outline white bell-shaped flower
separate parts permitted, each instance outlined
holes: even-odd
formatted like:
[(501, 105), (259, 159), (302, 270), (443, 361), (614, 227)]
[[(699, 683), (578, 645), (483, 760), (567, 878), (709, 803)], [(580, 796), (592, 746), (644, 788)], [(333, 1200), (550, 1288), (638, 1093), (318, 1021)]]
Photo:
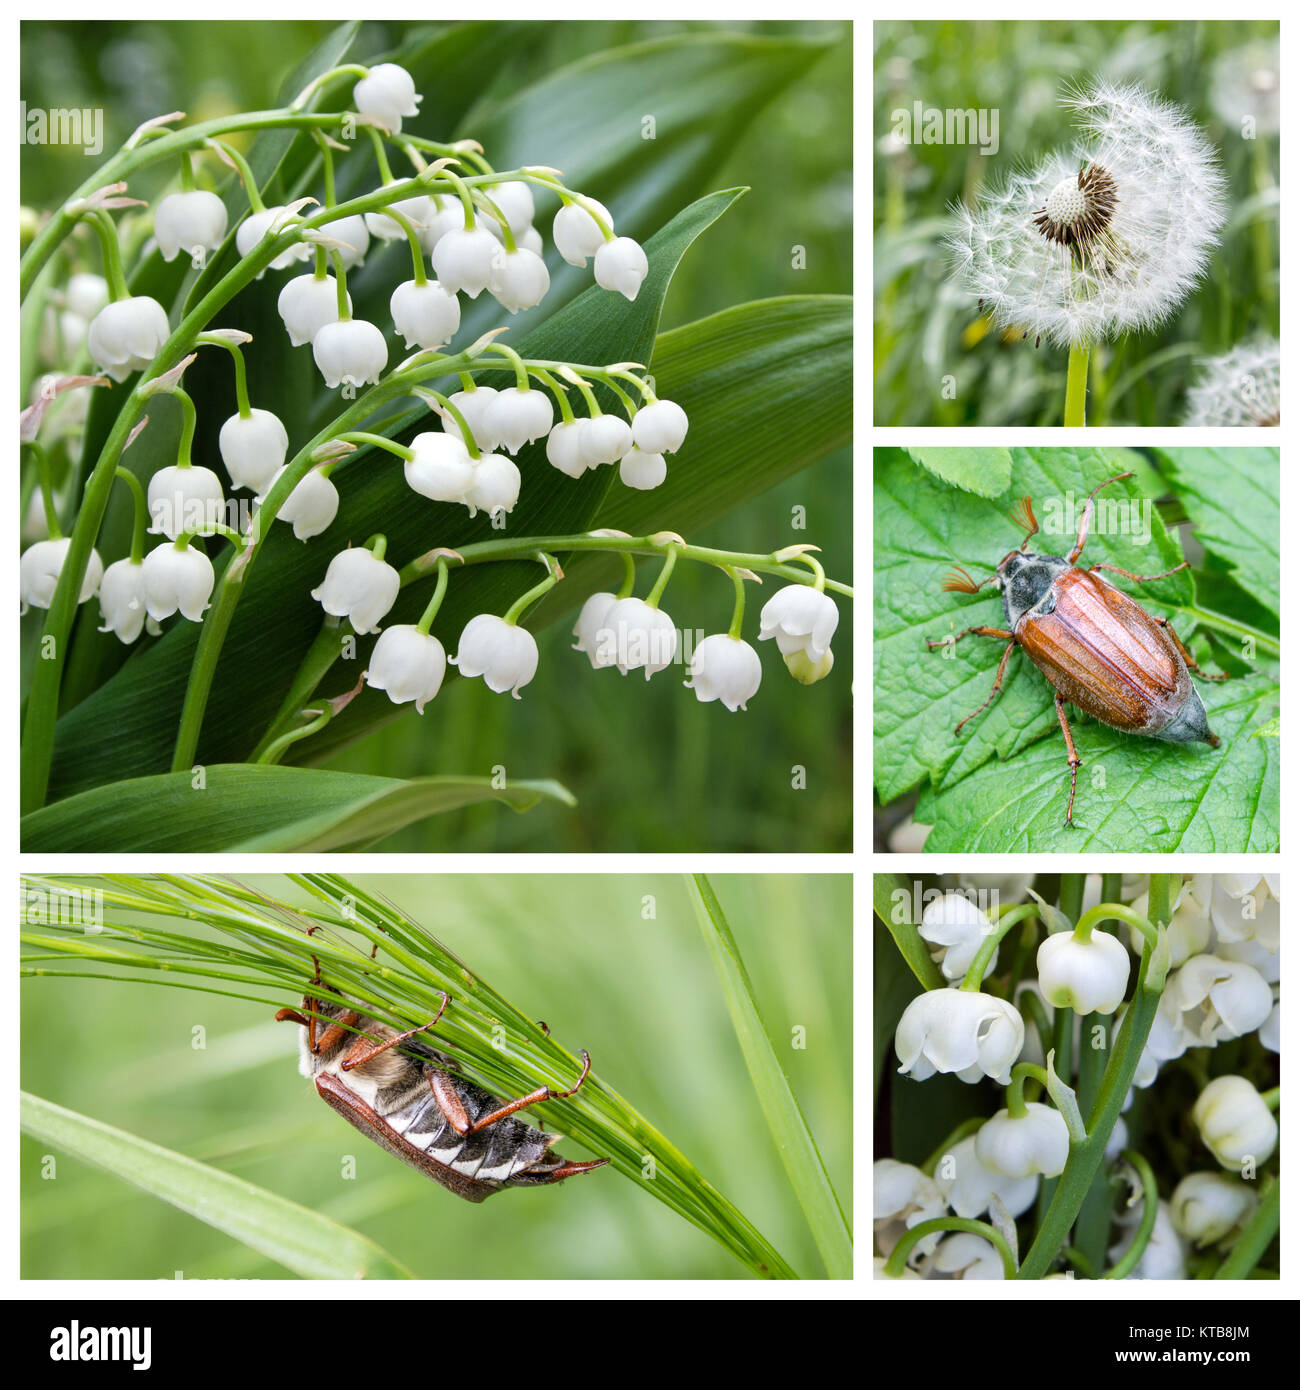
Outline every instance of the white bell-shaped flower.
[(518, 700), (520, 688), (533, 680), (538, 664), (538, 647), (531, 633), (494, 615), (480, 614), (470, 620), (461, 634), (456, 657), (450, 659), (464, 677), (482, 676), (487, 686), (496, 693), (510, 692)]
[(1265, 1022), (1273, 1006), (1272, 990), (1264, 979), (1251, 965), (1214, 955), (1202, 954), (1191, 958), (1167, 979), (1166, 992), (1171, 1009), (1177, 1009), (1183, 1029), (1201, 1045), (1212, 1045), (1252, 1032)]
[(366, 75), (357, 82), (353, 90), (353, 101), (359, 113), (373, 118), (394, 134), (400, 133), (403, 118), (417, 116), (422, 97), (416, 92), (413, 78), (405, 68), (393, 63), (380, 63), (369, 68)]
[(666, 480), (667, 468), (666, 459), (660, 454), (644, 452), (634, 445), (621, 460), (619, 466), (619, 476), (624, 485), (636, 490), (649, 491), (658, 487)]
[(464, 210), (459, 198), (433, 195), (429, 198), (432, 205), (432, 215), (426, 225), (417, 228), (417, 234), (424, 253), (430, 257), (438, 242), (450, 231), (464, 227)]
[(605, 617), (612, 649), (612, 663), (624, 675), (633, 670), (644, 669), (646, 679), (672, 664), (678, 651), (678, 633), (673, 621), (666, 613), (638, 598), (629, 597), (616, 601)]
[(1198, 1248), (1215, 1245), (1241, 1228), (1253, 1213), (1258, 1204), (1258, 1196), (1247, 1183), (1221, 1172), (1194, 1172), (1183, 1178), (1175, 1188), (1170, 1201), (1170, 1213), (1175, 1229)]
[(1277, 1121), (1258, 1091), (1246, 1078), (1236, 1075), (1216, 1077), (1205, 1086), (1192, 1107), (1192, 1118), (1206, 1146), (1225, 1169), (1238, 1170), (1247, 1162), (1257, 1167), (1266, 1162), (1275, 1149), (1278, 1136)]
[(616, 462), (624, 458), (634, 447), (631, 425), (620, 416), (606, 413), (592, 417), (588, 422), (584, 443), (587, 452), (589, 466), (593, 467)]
[(500, 247), (494, 257), (487, 289), (500, 304), (512, 314), (535, 306), (543, 300), (550, 286), (549, 273), (543, 260), (533, 251), (519, 245), (513, 253)]
[(409, 446), (414, 456), (404, 464), (406, 484), (415, 492), (436, 502), (466, 504), (474, 485), (474, 465), (462, 440), (457, 436), (440, 432), (425, 432), (413, 437)]
[[(418, 236), (420, 229), (428, 226), (437, 213), (433, 199), (426, 195), (417, 195), (412, 197), (396, 200), (387, 206), (406, 218), (414, 225)], [(369, 233), (380, 240), (393, 241), (406, 239), (407, 231), (398, 221), (382, 212), (368, 212), (364, 216)]]
[[(497, 393), (496, 388), (478, 385), (475, 390), (463, 390), (451, 394), (448, 399), (463, 415), (479, 449), (486, 453), (492, 452), (500, 442), (490, 427), (489, 416), (491, 405)], [(451, 414), (447, 412), (442, 419), (442, 430), (458, 439), (462, 437), (459, 424)]]
[(328, 223), (321, 229), (326, 235), (339, 242), (338, 253), (346, 270), (362, 263), (369, 249), (370, 233), (365, 217), (357, 213)]
[(839, 613), (833, 599), (809, 585), (790, 584), (777, 591), (761, 610), (759, 640), (775, 638), (779, 649), (784, 655), (804, 651), (813, 663), (819, 663), (826, 654), (838, 623)]
[(148, 616), (158, 623), (178, 611), (188, 620), (199, 622), (209, 604), (215, 580), (212, 562), (202, 549), (192, 544), (181, 548), (173, 543), (163, 543), (145, 555), (143, 562), (144, 599)]
[[(20, 561), (20, 580), (21, 612), (25, 613), (29, 607), (49, 609), (71, 542), (70, 538), (38, 540), (23, 552)], [(104, 566), (98, 552), (92, 548), (86, 567), (78, 602), (85, 602), (97, 592), (104, 573)]]
[[(337, 514), (340, 500), (337, 489), (331, 480), (318, 470), (314, 469), (300, 480), (277, 511), (276, 520), (291, 524), (296, 537), (304, 542), (328, 529)], [(260, 506), (284, 470), (281, 468), (255, 500)]]
[(570, 478), (579, 478), (587, 471), (589, 464), (589, 452), (587, 444), (587, 433), (592, 422), (584, 417), (578, 417), (571, 421), (563, 422), (553, 427), (547, 437), (546, 453), (549, 462), (560, 471)]
[(1028, 1102), (1023, 1116), (1013, 1116), (1008, 1108), (1000, 1109), (976, 1134), (976, 1153), (984, 1166), (1009, 1178), (1027, 1178), (1036, 1174), (1046, 1177), (1056, 1177), (1064, 1170), (1069, 1154), (1069, 1132), (1064, 1117), (1050, 1106), (1036, 1102)]
[[(935, 1182), (949, 1207), (959, 1216), (968, 1219), (976, 1219), (988, 1212), (995, 1195), (1013, 1218), (1023, 1214), (1035, 1200), (1039, 1186), (1039, 1177), (1013, 1178), (989, 1169), (978, 1157), (975, 1135), (962, 1139), (940, 1158), (934, 1173)], [(956, 993), (960, 991), (935, 991), (941, 993)]]
[(531, 225), (535, 212), (535, 204), (531, 186), (524, 180), (511, 180), (492, 185), (484, 190), (496, 207), (505, 217), (513, 233), (518, 236)]
[(426, 281), (423, 285), (409, 279), (397, 287), (390, 298), (390, 311), (396, 330), (405, 340), (406, 348), (436, 349), (445, 346), (454, 336), (460, 327), (460, 307), (458, 297), (445, 289), (436, 281)]
[[(969, 969), (980, 947), (993, 932), (994, 928), (987, 916), (965, 895), (960, 893), (946, 893), (926, 904), (918, 932), (929, 945), (930, 954), (948, 982), (960, 983)], [(996, 947), (981, 978), (986, 979), (996, 966), (998, 952)]]
[(473, 462), (473, 478), (466, 500), (472, 517), (479, 509), (494, 518), (512, 511), (518, 500), (521, 483), (519, 468), (506, 456), (494, 453), (480, 455), (479, 459)]
[(130, 645), (137, 640), (144, 626), (146, 615), (146, 590), (143, 564), (127, 557), (110, 564), (104, 571), (100, 586), (99, 599), (103, 621), (99, 632), (112, 631), (123, 644)]
[(658, 400), (642, 407), (634, 415), (631, 424), (632, 439), (641, 450), (648, 453), (672, 453), (680, 449), (687, 435), (689, 423), (686, 413), (680, 405), (670, 400)]
[[(1152, 1232), (1135, 1267), (1125, 1278), (1132, 1280), (1163, 1280), (1182, 1279), (1186, 1277), (1186, 1258), (1182, 1239), (1172, 1221), (1168, 1203), (1160, 1199)], [(1120, 1216), (1118, 1224), (1132, 1232), (1110, 1247), (1108, 1256), (1113, 1266), (1125, 1255), (1135, 1239), (1140, 1226), (1145, 1203), (1140, 1200)]]
[(990, 1075), (1002, 1085), (1010, 1084), (1010, 1071), (1024, 1044), (1024, 1021), (1011, 1004), (994, 996), (958, 989), (935, 989), (920, 994), (908, 1004), (896, 1029), (895, 1044), (901, 1072), (923, 1081), (937, 1072), (954, 1073), (970, 1084)]
[[(274, 206), (252, 214), (241, 222), (236, 231), (236, 247), (241, 257), (247, 257), (265, 236), (276, 236), (287, 227), (296, 215), (286, 206)], [(284, 269), (294, 264), (311, 258), (314, 254), (313, 245), (300, 241), (292, 244), (270, 262), (269, 269)]]
[(550, 432), (554, 418), (550, 397), (544, 391), (516, 387), (498, 390), (486, 407), (485, 418), (488, 434), (513, 456), (525, 443), (532, 442)]
[(1219, 958), (1249, 965), (1270, 985), (1280, 982), (1280, 952), (1271, 952), (1254, 939), (1240, 942), (1226, 943), (1220, 942), (1213, 951)]
[(276, 414), (253, 406), (247, 419), (235, 413), (222, 424), (218, 438), (219, 452), (233, 484), (259, 492), (282, 467), (286, 458), (289, 442), (286, 428)]
[(745, 710), (749, 699), (758, 691), (762, 676), (762, 667), (757, 652), (747, 642), (724, 633), (707, 636), (693, 650), (686, 688), (693, 689), (699, 702), (720, 701), (729, 711)]
[[(587, 209), (574, 201), (561, 207), (554, 220), (553, 235), (556, 247), (565, 261), (577, 267), (585, 267), (588, 257), (594, 256), (605, 243), (603, 232)], [(595, 198), (585, 199), (612, 230), (614, 223), (608, 209)]]
[(529, 226), (516, 233), (516, 243), (518, 248), (527, 251), (540, 258), (544, 251), (544, 244), (542, 236), (535, 227)]
[(637, 242), (628, 237), (618, 237), (611, 241), (603, 241), (595, 253), (593, 270), (596, 283), (603, 289), (620, 292), (628, 301), (634, 301), (648, 273), (648, 262), (645, 252)]
[(1189, 1046), (1197, 1045), (1197, 1040), (1183, 1027), (1181, 1014), (1172, 991), (1167, 986), (1159, 1004), (1133, 1079), (1134, 1086), (1144, 1089), (1154, 1083), (1162, 1064), (1183, 1055)]
[(1123, 1003), (1129, 975), (1130, 957), (1124, 946), (1114, 936), (1094, 927), (1087, 942), (1078, 941), (1072, 931), (1063, 931), (1049, 937), (1040, 945), (1037, 956), (1039, 983), (1045, 998), (1054, 1008), (1067, 1007), (1080, 1014), (1096, 1013), (1111, 1014)]
[(1004, 1280), (1006, 1276), (1001, 1256), (991, 1242), (972, 1232), (957, 1232), (946, 1237), (931, 1256), (923, 1262), (923, 1277), (927, 1279), (964, 1280)]
[(221, 199), (214, 193), (202, 190), (191, 190), (166, 195), (157, 205), (154, 216), (154, 234), (164, 261), (171, 262), (182, 252), (202, 262), (206, 252), (218, 249), (224, 240), (227, 228), (227, 211)]
[(1280, 1002), (1275, 1002), (1272, 1010), (1267, 1020), (1258, 1028), (1258, 1037), (1262, 1046), (1276, 1054), (1280, 1054), (1280, 1032), (1281, 1028), (1280, 1011)]
[(594, 670), (613, 665), (616, 647), (606, 621), (610, 610), (618, 600), (615, 594), (608, 592), (596, 592), (585, 601), (573, 630), (573, 634), (577, 639), (572, 648), (587, 655)]
[(134, 372), (143, 369), (151, 363), (171, 335), (167, 315), (159, 301), (147, 296), (135, 296), (106, 304), (91, 320), (87, 333), (87, 348), (92, 361), (115, 381), (121, 382)]
[(64, 303), (67, 310), (87, 322), (95, 317), (109, 301), (109, 288), (104, 276), (90, 272), (79, 272), (70, 276), (64, 288)]
[(481, 228), (466, 229), (463, 225), (446, 232), (438, 241), (431, 252), (431, 262), (438, 281), (451, 293), (463, 292), (473, 299), (490, 284), (499, 245), (489, 232)]
[(388, 350), (383, 334), (374, 324), (361, 320), (348, 319), (326, 324), (320, 328), (312, 341), (314, 359), (328, 387), (333, 389), (341, 385), (354, 388), (377, 383), (387, 363)]
[(350, 548), (335, 555), (329, 565), (321, 585), (310, 592), (327, 614), (349, 620), (355, 631), (361, 634), (379, 632), (379, 621), (391, 610), (400, 590), (400, 573), (366, 548)]
[[(277, 305), (279, 314), (285, 324), (293, 347), (310, 344), (322, 327), (338, 321), (338, 286), (333, 276), (318, 278), (311, 273), (298, 276), (286, 282), (279, 295)], [(352, 301), (349, 294), (347, 300), (350, 314)]]
[(202, 466), (183, 467), (175, 465), (157, 470), (150, 479), (147, 492), (147, 503), (151, 520), (150, 533), (165, 535), (173, 541), (185, 530), (211, 534), (225, 519), (225, 500), (221, 480), (215, 472)]
[(417, 713), (423, 714), (425, 705), (437, 695), (445, 675), (447, 660), (442, 643), (430, 634), (421, 633), (415, 625), (401, 624), (385, 628), (376, 642), (363, 678), (372, 688), (386, 692), (393, 703), (398, 704), (414, 701)]
[[(888, 1257), (908, 1230), (917, 1225), (947, 1215), (947, 1205), (934, 1180), (918, 1167), (885, 1157), (873, 1163), (873, 1230), (875, 1247), (881, 1256)], [(939, 1232), (919, 1239), (909, 1256), (910, 1263), (933, 1251), (940, 1238)]]
[(1277, 952), (1280, 938), (1280, 903), (1264, 876), (1216, 874), (1211, 877), (1213, 886), (1209, 911), (1219, 943), (1258, 942), (1270, 951)]
[[(1170, 953), (1170, 968), (1177, 968), (1190, 957), (1208, 949), (1212, 932), (1208, 911), (1189, 890), (1190, 884), (1184, 884), (1170, 922), (1166, 930), (1166, 937)], [(1134, 912), (1149, 918), (1149, 894), (1143, 893), (1132, 902)], [(1140, 956), (1145, 940), (1138, 928), (1130, 927), (1130, 943), (1134, 952)]]

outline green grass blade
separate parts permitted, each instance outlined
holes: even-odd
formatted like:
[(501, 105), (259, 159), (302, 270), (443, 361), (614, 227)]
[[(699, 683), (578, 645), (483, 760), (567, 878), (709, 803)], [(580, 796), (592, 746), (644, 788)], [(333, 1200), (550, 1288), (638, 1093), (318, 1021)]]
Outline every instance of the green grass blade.
[(31, 1137), (93, 1164), (176, 1206), (302, 1277), (339, 1279), (409, 1278), (413, 1275), (367, 1238), (316, 1213), (226, 1173), (35, 1096), (21, 1092), (21, 1129)]
[(749, 977), (718, 899), (706, 875), (691, 876), (689, 886), (698, 921), (714, 960), (734, 1027), (769, 1128), (831, 1278), (849, 1279), (853, 1272), (851, 1232), (818, 1149), (759, 1014)]

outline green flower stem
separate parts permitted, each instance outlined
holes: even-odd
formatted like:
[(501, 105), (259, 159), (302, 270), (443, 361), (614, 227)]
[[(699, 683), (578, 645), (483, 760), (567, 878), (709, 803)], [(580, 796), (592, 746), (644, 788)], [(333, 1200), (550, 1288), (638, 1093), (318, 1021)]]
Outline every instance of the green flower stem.
[(1074, 426), (1083, 427), (1086, 422), (1085, 416), (1089, 352), (1088, 345), (1071, 345), (1068, 367), (1064, 424), (1068, 427)]
[(107, 212), (99, 211), (89, 215), (88, 219), (100, 241), (104, 274), (109, 287), (110, 297), (113, 302), (129, 298), (130, 292), (125, 279), (115, 224)]
[(1027, 1080), (1036, 1080), (1042, 1087), (1045, 1093), (1048, 1088), (1048, 1073), (1044, 1067), (1030, 1063), (1018, 1063), (1012, 1068), (1010, 1085), (1006, 1089), (1005, 1094), (1008, 1112), (1012, 1117), (1021, 1118), (1028, 1114), (1024, 1097), (1024, 1085)]
[(570, 190), (558, 177), (538, 172), (526, 171), (517, 171), (512, 177), (538, 184), (556, 193), (565, 205), (575, 203), (587, 211), (602, 233), (605, 241), (614, 240), (614, 232), (604, 219), (591, 205), (587, 198)]
[(679, 547), (672, 543), (668, 543), (666, 559), (652, 588), (645, 601), (648, 607), (656, 610), (669, 581), (677, 560)]
[(535, 558), (547, 568), (547, 578), (520, 596), (503, 616), (505, 622), (515, 626), (527, 608), (556, 585), (563, 576), (553, 556), (539, 552)]
[(168, 392), (180, 405), (182, 412), (182, 427), (177, 450), (177, 467), (189, 469), (192, 465), (192, 445), (197, 426), (197, 411), (193, 400), (185, 390), (177, 386)]
[(192, 153), (187, 151), (180, 156), (180, 185), (182, 191), (189, 192), (196, 190)]
[(561, 423), (567, 424), (574, 422), (575, 416), (567, 397), (568, 393), (561, 383), (557, 381), (551, 373), (543, 369), (536, 369), (534, 374), (538, 381), (552, 392), (559, 407), (561, 415)]
[(1254, 1276), (1255, 1267), (1277, 1235), (1280, 1219), (1280, 1180), (1274, 1178), (1267, 1187), (1256, 1210), (1239, 1235), (1231, 1252), (1214, 1274), (1215, 1279), (1242, 1279)]
[(406, 462), (416, 457), (412, 449), (384, 436), (365, 431), (347, 431), (335, 436), (338, 440), (360, 444), (366, 444), (383, 450)]
[(892, 1251), (885, 1265), (885, 1272), (889, 1277), (898, 1278), (903, 1274), (908, 1256), (913, 1248), (928, 1235), (949, 1231), (967, 1232), (979, 1235), (993, 1245), (1002, 1259), (1005, 1279), (1017, 1278), (1015, 1260), (1009, 1245), (1000, 1232), (987, 1223), (958, 1217), (945, 1217), (922, 1222), (908, 1230)]
[(63, 535), (54, 496), (49, 457), (45, 449), (35, 441), (30, 441), (27, 445), (36, 463), (38, 479), (47, 531), (47, 539), (61, 539)]
[(475, 460), (480, 458), (481, 452), (471, 429), (461, 410), (446, 396), (429, 388), (424, 388), (418, 394), (428, 402), (434, 402), (454, 420), (461, 432), (462, 440), (471, 458)]
[(406, 234), (412, 257), (414, 283), (418, 286), (424, 286), (427, 282), (423, 251), (414, 223), (403, 213), (393, 208), (389, 208), (385, 215), (400, 226)]
[[(1129, 1005), (1087, 1121), (1088, 1138), (1081, 1144), (1072, 1143), (1069, 1158), (1019, 1274), (1020, 1279), (1042, 1279), (1064, 1244), (1101, 1163), (1114, 1125), (1120, 1114), (1158, 1008), (1168, 966), (1168, 950), (1163, 930), (1156, 931), (1150, 923), (1118, 904), (1103, 904), (1098, 910), (1101, 916), (1141, 921), (1156, 934), (1156, 944), (1146, 938), (1133, 999)], [(1154, 918), (1165, 923), (1169, 922), (1170, 878), (1165, 875), (1152, 876), (1149, 903)], [(1062, 1008), (1057, 1017), (1071, 1013)]]
[(441, 606), (448, 587), (448, 565), (445, 558), (439, 560), (437, 567), (437, 577), (435, 590), (416, 626), (418, 631), (424, 635), (429, 635), (433, 623)]
[(962, 1140), (977, 1132), (986, 1122), (986, 1117), (982, 1115), (970, 1117), (960, 1122), (919, 1166), (923, 1172), (932, 1177), (940, 1161)]
[(635, 587), (636, 573), (636, 562), (631, 552), (624, 551), (622, 557), (624, 568), (624, 580), (616, 596), (620, 599), (631, 596)]
[(388, 160), (383, 138), (380, 132), (375, 126), (366, 125), (364, 129), (373, 146), (380, 177), (381, 184), (388, 184), (393, 182), (393, 174)]
[(320, 683), (340, 658), (347, 643), (355, 639), (355, 632), (348, 623), (326, 618), (298, 668), (291, 686), (263, 737), (250, 754), (249, 761), (258, 763), (267, 749), (278, 737), (283, 725), (297, 714), (315, 694)]
[(211, 147), (220, 151), (237, 169), (246, 195), (253, 213), (262, 213), (267, 210), (260, 193), (256, 179), (246, 159), (230, 142), (215, 139), (205, 142)]
[(1148, 1245), (1158, 1214), (1158, 1192), (1154, 1173), (1148, 1161), (1136, 1150), (1128, 1149), (1123, 1152), (1124, 1159), (1130, 1163), (1138, 1173), (1143, 1188), (1143, 1211), (1141, 1220), (1132, 1242), (1115, 1266), (1104, 1274), (1102, 1278), (1120, 1280), (1127, 1277), (1138, 1265)]
[(732, 617), (728, 632), (728, 636), (735, 640), (739, 639), (741, 633), (745, 607), (744, 579), (738, 570), (731, 566), (727, 566), (723, 568), (732, 580), (735, 590), (735, 598)]
[(819, 592), (824, 592), (826, 584), (826, 578), (824, 569), (818, 560), (812, 554), (804, 553), (792, 558), (795, 563), (802, 563), (809, 566), (814, 576), (814, 582), (813, 587)]
[(516, 385), (519, 390), (530, 390), (530, 382), (528, 370), (523, 359), (518, 352), (504, 343), (495, 342), (488, 345), (487, 351), (497, 352), (508, 359), (514, 369), (516, 378)]
[(235, 388), (237, 397), (238, 413), (241, 419), (251, 418), (251, 406), (248, 393), (246, 364), (240, 346), (220, 334), (214, 333), (199, 333), (194, 343), (221, 347), (229, 351), (233, 359)]
[(1038, 915), (1038, 907), (1031, 903), (1013, 908), (1002, 915), (992, 931), (982, 941), (961, 984), (962, 990), (977, 992), (981, 990), (985, 972), (1002, 939), (1009, 933), (1011, 929), (1028, 918)]
[[(1022, 1014), (1028, 1014), (1038, 1033), (1044, 1057), (1054, 1049), (1051, 1025), (1047, 1017), (1046, 1010), (1042, 1001), (1032, 990), (1026, 989), (1020, 993), (1017, 1006)], [(1017, 973), (1012, 979), (1022, 978)]]
[(142, 562), (145, 549), (147, 526), (149, 516), (144, 488), (139, 478), (129, 469), (119, 466), (116, 470), (116, 477), (127, 484), (133, 499), (133, 525), (130, 555), (131, 562), (137, 564)]
[(382, 533), (377, 533), (366, 540), (364, 548), (369, 549), (376, 559), (383, 561), (386, 555), (388, 541), (386, 535)]
[(309, 737), (324, 728), (330, 722), (331, 712), (328, 706), (320, 710), (308, 709), (303, 712), (314, 716), (310, 721), (298, 729), (290, 730), (273, 741), (252, 761), (263, 764), (276, 764), (285, 751), (295, 743)]
[(346, 281), (346, 270), (340, 252), (336, 249), (329, 252), (329, 258), (333, 266), (336, 282), (336, 298), (338, 321), (343, 322), (350, 322), (352, 317)]

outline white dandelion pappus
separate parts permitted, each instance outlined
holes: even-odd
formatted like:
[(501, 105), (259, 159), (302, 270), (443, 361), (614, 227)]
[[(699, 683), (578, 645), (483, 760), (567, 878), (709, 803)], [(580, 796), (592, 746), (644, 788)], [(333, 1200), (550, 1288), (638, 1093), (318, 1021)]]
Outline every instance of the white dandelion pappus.
[(999, 326), (1063, 347), (1083, 346), (1154, 327), (1174, 311), (1203, 274), (1226, 214), (1225, 183), (1213, 146), (1182, 110), (1138, 88), (1100, 83), (1064, 98), (1082, 133), (1072, 150), (1053, 153), (1028, 172), (1015, 172), (999, 187), (984, 191), (974, 212), (960, 204), (953, 209), (958, 223), (946, 240), (954, 256), (954, 273)]
[(1271, 427), (1280, 424), (1280, 345), (1276, 339), (1266, 338), (1236, 345), (1225, 355), (1202, 360), (1197, 381), (1189, 390), (1184, 421), (1184, 426), (1229, 427)]

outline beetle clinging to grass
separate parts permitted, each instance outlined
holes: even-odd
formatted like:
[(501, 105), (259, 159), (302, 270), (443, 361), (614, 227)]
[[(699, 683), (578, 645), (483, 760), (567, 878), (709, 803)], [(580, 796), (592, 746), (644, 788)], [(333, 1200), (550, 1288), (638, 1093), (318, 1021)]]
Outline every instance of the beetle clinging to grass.
[(1006, 628), (972, 627), (950, 637), (928, 641), (929, 648), (951, 646), (968, 635), (994, 637), (1007, 642), (988, 698), (978, 709), (958, 723), (954, 733), (987, 708), (1000, 691), (1012, 649), (1020, 645), (1055, 689), (1055, 709), (1065, 740), (1071, 780), (1065, 825), (1071, 828), (1079, 765), (1065, 707), (1067, 702), (1115, 730), (1177, 743), (1204, 742), (1216, 748), (1221, 740), (1209, 730), (1205, 708), (1188, 673), (1219, 681), (1229, 677), (1203, 673), (1165, 618), (1155, 617), (1097, 572), (1107, 570), (1139, 583), (1163, 579), (1188, 567), (1187, 560), (1162, 574), (1145, 576), (1102, 562), (1085, 569), (1076, 564), (1086, 544), (1097, 491), (1132, 475), (1124, 472), (1094, 487), (1083, 508), (1075, 545), (1066, 557), (1030, 553), (1029, 542), (1039, 529), (1029, 497), (1023, 498), (1013, 519), (1027, 533), (1023, 544), (1003, 557), (992, 576), (976, 584), (962, 567), (952, 566), (942, 584), (943, 591), (974, 593), (988, 584), (1000, 589)]

